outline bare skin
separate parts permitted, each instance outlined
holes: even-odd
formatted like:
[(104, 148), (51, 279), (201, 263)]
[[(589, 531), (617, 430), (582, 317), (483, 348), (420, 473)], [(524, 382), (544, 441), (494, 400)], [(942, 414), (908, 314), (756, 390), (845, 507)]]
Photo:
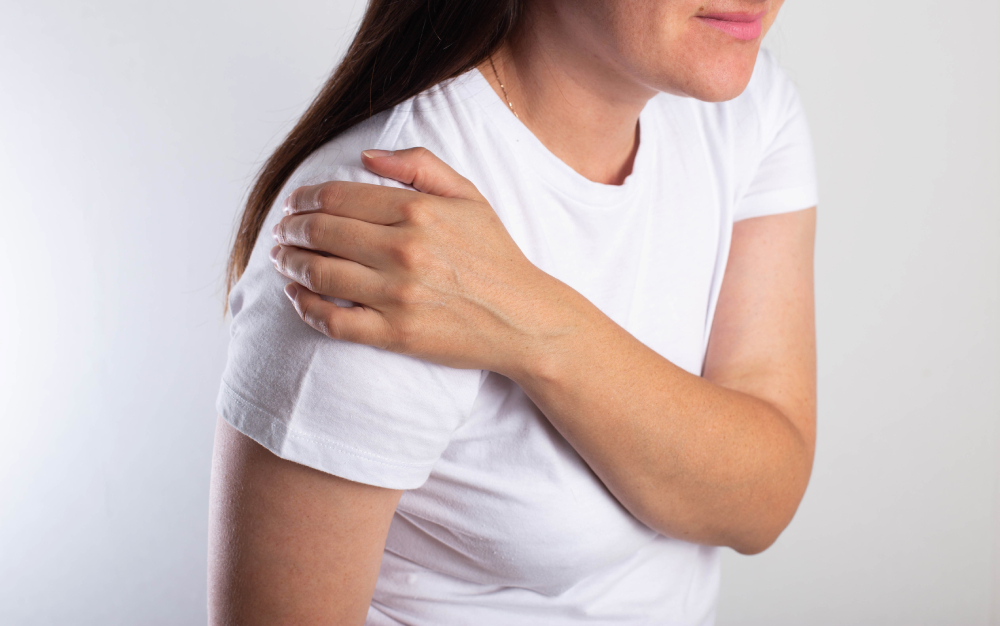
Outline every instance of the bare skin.
[(210, 624), (247, 626), (360, 624), (364, 622), (376, 581), (388, 527), (401, 492), (355, 483), (279, 458), (220, 419), (217, 426), (210, 501), (209, 612)]
[[(421, 192), (333, 182), (295, 191), (275, 237), (279, 244), (272, 253), (277, 269), (293, 281), (293, 303), (305, 322), (334, 338), (374, 345), (451, 366), (493, 370), (516, 380), (631, 514), (663, 534), (755, 554), (770, 545), (791, 520), (809, 480), (815, 441), (815, 360), (812, 283), (814, 209), (737, 222), (702, 377), (692, 376), (641, 344), (575, 291), (527, 262), (476, 188), (426, 151), (416, 150), (362, 158), (371, 171), (411, 184)], [(617, 185), (631, 172), (639, 110), (659, 90), (715, 101), (737, 96), (748, 82), (759, 43), (733, 40), (697, 21), (705, 12), (768, 11), (764, 26), (771, 24), (782, 2), (765, 0), (673, 1), (545, 0), (531, 4), (532, 25), (494, 58), (519, 116), (549, 149), (590, 180)], [(213, 493), (213, 623), (363, 623), (388, 525), (398, 495), (307, 470), (258, 451), (235, 463), (234, 454), (257, 445), (235, 432), (226, 436), (243, 443), (218, 450)], [(293, 572), (313, 582), (300, 594), (284, 598), (262, 589)], [(294, 506), (297, 518), (328, 520), (291, 533), (279, 529), (296, 522), (281, 511)], [(339, 296), (365, 305), (350, 309), (336, 307), (316, 294)], [(246, 609), (246, 594), (255, 595), (258, 609)], [(254, 619), (263, 612), (286, 619)], [(495, 84), (488, 62), (481, 70)]]

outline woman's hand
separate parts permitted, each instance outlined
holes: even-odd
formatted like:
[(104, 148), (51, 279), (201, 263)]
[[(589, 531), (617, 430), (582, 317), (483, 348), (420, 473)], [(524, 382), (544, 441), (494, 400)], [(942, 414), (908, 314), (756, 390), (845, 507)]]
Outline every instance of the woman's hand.
[[(270, 254), (277, 270), (293, 281), (285, 289), (300, 316), (308, 324), (331, 338), (372, 345), (454, 367), (513, 372), (530, 356), (540, 334), (558, 329), (545, 330), (546, 302), (571, 289), (537, 268), (524, 256), (486, 200), (472, 184), (423, 147), (393, 152), (373, 150), (363, 152), (362, 161), (371, 172), (412, 185), (417, 191), (367, 184), (335, 181), (296, 189), (286, 201), (285, 216), (273, 229), (277, 245)], [(328, 296), (357, 303), (356, 307), (342, 307), (321, 297)]]

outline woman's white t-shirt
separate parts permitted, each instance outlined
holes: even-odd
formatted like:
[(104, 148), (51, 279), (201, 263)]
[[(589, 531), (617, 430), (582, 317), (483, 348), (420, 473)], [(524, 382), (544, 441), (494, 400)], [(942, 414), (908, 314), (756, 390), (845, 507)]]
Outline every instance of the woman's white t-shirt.
[(353, 481), (405, 490), (392, 523), (367, 623), (427, 626), (490, 626), (594, 624), (711, 625), (719, 581), (719, 550), (659, 535), (629, 514), (512, 380), (487, 371), (453, 369), (371, 347), (330, 340), (301, 322), (282, 291), (286, 282), (268, 260), (272, 229), (285, 196), (298, 186), (336, 179), (400, 186), (370, 173), (359, 163), (361, 150), (425, 146), (478, 186), (530, 261), (581, 293), (642, 342), (687, 371), (700, 375), (735, 220), (814, 207), (818, 198), (808, 128), (795, 88), (768, 53), (762, 52), (747, 90), (734, 100), (717, 104), (663, 94), (651, 99), (640, 115), (640, 142), (632, 173), (620, 187), (590, 182), (555, 156), (515, 117), (477, 70), (468, 71), (360, 124), (319, 149), (291, 177), (273, 207), (246, 270), (231, 294), (232, 338), (217, 407), (226, 421), (279, 456)]

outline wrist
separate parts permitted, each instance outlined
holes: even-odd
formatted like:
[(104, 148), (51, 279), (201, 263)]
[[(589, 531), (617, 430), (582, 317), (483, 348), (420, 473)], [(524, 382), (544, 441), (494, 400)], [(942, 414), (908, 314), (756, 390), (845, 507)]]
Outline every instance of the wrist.
[(504, 351), (508, 356), (499, 373), (511, 379), (526, 390), (550, 385), (558, 381), (568, 365), (579, 359), (581, 350), (585, 348), (587, 339), (598, 325), (595, 315), (603, 317), (602, 313), (582, 295), (558, 279), (538, 270), (538, 276), (523, 303), (526, 312), (524, 322), (517, 330), (515, 338)]

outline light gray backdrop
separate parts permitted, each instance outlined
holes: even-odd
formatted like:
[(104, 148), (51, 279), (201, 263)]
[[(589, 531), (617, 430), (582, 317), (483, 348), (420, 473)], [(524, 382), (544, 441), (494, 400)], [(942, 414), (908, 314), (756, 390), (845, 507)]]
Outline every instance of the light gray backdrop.
[[(361, 0), (248, 1), (2, 0), (0, 12), (0, 426), (0, 624), (195, 624), (204, 622), (207, 494), (216, 391), (227, 341), (221, 298), (221, 276), (233, 222), (252, 173), (297, 118), (343, 50), (362, 12)], [(1000, 206), (998, 202), (999, 20), (997, 0), (971, 0), (960, 5), (920, 0), (812, 2), (790, 0), (768, 43), (798, 83), (812, 121), (820, 170), (821, 200), (817, 258), (820, 397), (819, 443), (813, 480), (796, 520), (772, 549), (755, 558), (726, 553), (719, 625), (1000, 625), (998, 547)]]

